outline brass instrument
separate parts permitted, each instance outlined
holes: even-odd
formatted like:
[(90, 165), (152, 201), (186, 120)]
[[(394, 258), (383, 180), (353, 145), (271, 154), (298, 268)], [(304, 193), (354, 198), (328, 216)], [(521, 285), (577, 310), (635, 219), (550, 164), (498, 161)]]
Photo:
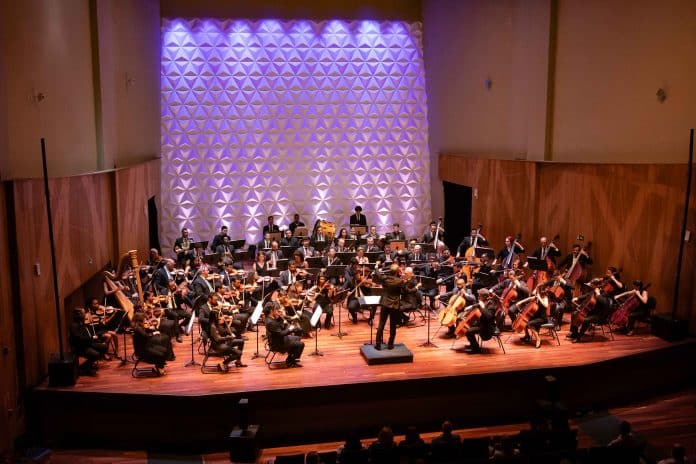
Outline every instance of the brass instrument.
[(323, 220), (319, 220), (319, 223), (316, 230), (320, 230), (322, 234), (326, 237), (327, 241), (332, 241), (334, 238), (336, 230), (336, 227), (334, 223)]

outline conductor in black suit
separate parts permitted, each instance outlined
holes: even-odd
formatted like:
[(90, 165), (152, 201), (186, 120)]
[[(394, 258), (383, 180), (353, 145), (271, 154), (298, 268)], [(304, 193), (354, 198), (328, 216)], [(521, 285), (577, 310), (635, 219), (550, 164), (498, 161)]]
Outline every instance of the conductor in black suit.
[(349, 224), (352, 225), (359, 225), (367, 227), (367, 221), (366, 216), (362, 214), (362, 207), (358, 205), (359, 206), (355, 206), (355, 214), (351, 215)]
[(396, 264), (392, 264), (389, 269), (388, 273), (384, 276), (377, 274), (375, 281), (382, 284), (384, 289), (380, 303), (381, 307), (379, 325), (376, 334), (375, 349), (381, 350), (383, 338), (383, 334), (387, 318), (390, 320), (390, 329), (387, 347), (390, 350), (394, 348), (394, 342), (396, 334), (397, 326), (401, 319), (400, 311), (402, 295), (406, 290), (407, 282), (399, 276), (399, 266)]

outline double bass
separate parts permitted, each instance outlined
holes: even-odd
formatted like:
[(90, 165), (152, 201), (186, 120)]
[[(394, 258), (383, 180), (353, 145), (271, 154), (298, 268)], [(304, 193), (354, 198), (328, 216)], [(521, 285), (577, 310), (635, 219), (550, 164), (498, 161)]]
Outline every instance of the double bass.
[[(533, 290), (536, 286), (544, 284), (549, 280), (549, 276), (553, 274), (553, 272), (556, 268), (555, 262), (547, 252), (546, 256), (544, 258), (547, 270), (534, 270), (528, 279), (527, 284), (530, 290)], [(557, 250), (554, 242), (558, 241), (560, 238), (560, 234), (556, 234), (548, 244), (547, 249), (552, 247)]]
[(570, 282), (571, 285), (575, 285), (578, 280), (580, 280), (585, 272), (585, 270), (580, 258), (583, 254), (587, 255), (593, 243), (589, 241), (586, 247), (582, 247), (577, 257), (574, 257), (570, 267), (567, 270), (564, 276), (564, 279)]
[(481, 259), (477, 257), (475, 252), (478, 244), (478, 240), (480, 232), (482, 229), (482, 224), (480, 224), (476, 230), (476, 235), (471, 246), (466, 250), (464, 257), (466, 264), (464, 265), (463, 272), (467, 278), (467, 282), (472, 282), (473, 268), (479, 264)]

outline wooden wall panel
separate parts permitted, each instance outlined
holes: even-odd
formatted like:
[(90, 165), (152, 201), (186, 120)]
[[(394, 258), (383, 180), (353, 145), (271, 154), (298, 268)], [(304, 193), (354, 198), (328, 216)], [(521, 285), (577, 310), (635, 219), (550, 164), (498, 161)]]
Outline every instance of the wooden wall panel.
[(20, 392), (18, 377), (17, 342), (15, 335), (14, 309), (12, 300), (11, 267), (9, 259), (8, 226), (9, 226), (4, 185), (0, 185), (0, 371), (3, 375), (0, 375), (0, 456), (11, 447), (14, 439), (22, 429), (23, 419), (19, 400)]
[(116, 210), (117, 224), (117, 249), (118, 255), (133, 249), (138, 249), (140, 262), (147, 258), (149, 247), (149, 232), (147, 204), (149, 198), (160, 193), (160, 160), (156, 159), (132, 167), (120, 169), (115, 172)]
[[(543, 234), (549, 236), (560, 234), (559, 246), (565, 255), (580, 233), (593, 244), (592, 255), (595, 261), (592, 272), (599, 276), (609, 264), (624, 268), (623, 281), (630, 282), (637, 278), (653, 283), (649, 293), (657, 297), (660, 312), (671, 312), (675, 274), (683, 213), (686, 177), (686, 165), (646, 164), (575, 164), (541, 163), (480, 159), (443, 154), (440, 158), (440, 179), (479, 188), (479, 200), (474, 200), (472, 220), (484, 223), (489, 240), (496, 249), (502, 246), (501, 230), (521, 229), (529, 239), (524, 241), (530, 252), (536, 245), (536, 238)], [(677, 316), (689, 320), (691, 332), (696, 332), (696, 301), (694, 264), (696, 260), (696, 249), (693, 238), (686, 246)], [(696, 207), (692, 196), (688, 228), (693, 231)]]
[(450, 156), (444, 155), (440, 157), (439, 172), (441, 180), (472, 187), (478, 189), (478, 199), (472, 199), (472, 225), (483, 224), (484, 228), (483, 233), (497, 252), (503, 245), (505, 236), (522, 232), (522, 242), (526, 247), (535, 233), (533, 217), (535, 213), (534, 186), (536, 182), (535, 163), (526, 161), (511, 161), (505, 162), (489, 159), (472, 159), (459, 156)]
[[(59, 293), (61, 304), (64, 298), (74, 291), (112, 259), (114, 244), (112, 202), (113, 195), (112, 172), (73, 177), (52, 179), (49, 183), (53, 211)], [(14, 181), (14, 196), (18, 245), (20, 293), (22, 312), (22, 326), (26, 357), (27, 385), (34, 385), (45, 374), (50, 353), (58, 350), (50, 250), (43, 184), (41, 180)], [(40, 265), (40, 275), (36, 275), (34, 264)], [(70, 311), (62, 310), (63, 317)], [(63, 326), (67, 327), (67, 321), (63, 319)], [(68, 340), (64, 329), (64, 342)]]

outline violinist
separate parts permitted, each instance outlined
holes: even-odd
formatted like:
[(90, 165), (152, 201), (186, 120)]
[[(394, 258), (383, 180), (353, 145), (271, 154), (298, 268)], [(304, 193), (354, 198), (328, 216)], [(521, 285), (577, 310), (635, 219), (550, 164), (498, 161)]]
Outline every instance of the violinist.
[[(442, 304), (447, 305), (451, 301), (453, 296), (461, 296), (465, 301), (466, 306), (467, 305), (476, 303), (476, 298), (469, 290), (466, 286), (466, 280), (463, 278), (458, 278), (455, 282), (455, 288), (451, 291), (444, 294), (439, 297)], [(455, 332), (456, 324), (453, 324), (448, 327), (448, 332), (444, 336), (444, 338), (455, 338)]]
[(210, 326), (210, 330), (211, 350), (225, 357), (223, 361), (216, 366), (220, 372), (227, 372), (229, 369), (229, 364), (234, 361), (236, 367), (248, 367), (241, 361), (244, 345), (244, 341), (234, 331), (231, 326), (231, 317), (218, 312), (214, 322)]
[(108, 345), (96, 334), (91, 326), (92, 321), (83, 308), (74, 308), (72, 315), (72, 321), (70, 325), (69, 334), (70, 345), (76, 354), (85, 358), (88, 360), (79, 368), (83, 373), (89, 375), (95, 375), (96, 371), (96, 362), (107, 353)]
[(174, 272), (175, 263), (173, 259), (164, 259), (164, 265), (157, 269), (153, 275), (152, 281), (155, 290), (158, 294), (162, 295), (167, 293), (168, 291), (170, 281), (174, 280), (173, 272)]
[(402, 295), (401, 307), (402, 323), (399, 325), (404, 325), (408, 320), (408, 315), (403, 313), (416, 310), (421, 307), (423, 295), (420, 289), (421, 285), (414, 274), (413, 268), (409, 267), (405, 267), (401, 275), (402, 280), (406, 283), (403, 296)]
[(471, 235), (463, 238), (463, 239), (457, 248), (455, 256), (457, 258), (464, 257), (467, 250), (474, 246), (474, 241), (479, 246), (483, 247), (488, 246), (488, 242), (484, 236), (480, 233), (479, 229), (473, 228), (471, 230)]
[(207, 334), (210, 334), (210, 328), (211, 322), (215, 320), (214, 312), (218, 312), (213, 308), (218, 308), (218, 298), (217, 293), (211, 293), (208, 297), (206, 301), (199, 307), (198, 312), (198, 319), (200, 326), (201, 330)]
[(214, 292), (214, 286), (208, 278), (209, 276), (209, 268), (205, 265), (201, 265), (201, 266), (196, 276), (191, 283), (191, 289), (194, 297), (203, 299), (207, 299), (210, 294)]
[(313, 313), (317, 307), (321, 307), (325, 315), (324, 324), (324, 328), (328, 330), (331, 328), (333, 316), (333, 304), (331, 300), (335, 293), (335, 286), (329, 281), (325, 275), (320, 275), (316, 284), (308, 290), (308, 295), (313, 295), (314, 303), (312, 310)]
[(377, 263), (377, 267), (382, 266), (389, 267), (394, 260), (396, 255), (396, 253), (392, 251), (391, 246), (389, 242), (385, 243), (385, 244), (381, 254), (378, 256)]
[(488, 289), (483, 288), (477, 291), (477, 295), (478, 299), (477, 304), (479, 310), (481, 314), (478, 320), (473, 322), (467, 331), (466, 335), (469, 345), (465, 347), (465, 352), (472, 354), (476, 354), (481, 352), (481, 348), (476, 337), (477, 333), (483, 341), (489, 340), (495, 334), (495, 311), (496, 303), (491, 297)]
[[(120, 322), (116, 316), (119, 314), (112, 308), (107, 314), (107, 309), (99, 303), (98, 298), (90, 298), (87, 303), (87, 316), (92, 330), (99, 340), (104, 342), (108, 346), (112, 346), (114, 355), (118, 354), (118, 336), (116, 331)], [(111, 359), (109, 354), (105, 352), (104, 356), (107, 361)]]
[(633, 289), (615, 296), (616, 301), (623, 300), (622, 305), (628, 305), (628, 312), (625, 316), (625, 325), (617, 330), (622, 332), (629, 336), (633, 335), (636, 320), (645, 317), (649, 312), (647, 304), (649, 299), (647, 288), (640, 279), (633, 282)]
[(170, 281), (166, 295), (165, 316), (170, 320), (174, 322), (175, 332), (175, 338), (178, 343), (183, 343), (182, 335), (192, 316), (192, 311), (185, 298), (187, 291), (185, 283), (178, 287), (174, 281)]
[(493, 263), (494, 266), (500, 264), (503, 268), (507, 269), (511, 268), (515, 256), (525, 251), (524, 247), (520, 244), (519, 244), (515, 238), (511, 236), (507, 236), (505, 239), (505, 244), (503, 248), (499, 251)]
[(288, 325), (286, 321), (282, 316), (281, 305), (277, 302), (271, 302), (269, 316), (266, 320), (265, 324), (269, 342), (269, 346), (272, 350), (279, 349), (287, 352), (286, 367), (301, 367), (300, 360), (301, 355), (304, 349), (304, 343), (299, 336), (295, 335), (299, 329), (292, 325)]
[(280, 273), (280, 285), (283, 287), (288, 287), (296, 282), (300, 277), (298, 270), (297, 262), (291, 261), (288, 266), (288, 269)]
[(134, 351), (138, 357), (143, 357), (154, 363), (158, 374), (165, 375), (165, 365), (168, 355), (167, 339), (166, 335), (162, 335), (155, 329), (151, 327), (143, 312), (137, 312), (134, 316), (134, 322), (133, 343)]
[(378, 238), (375, 238), (371, 235), (367, 237), (365, 248), (365, 252), (370, 253), (380, 252), (382, 250), (376, 244)]
[(168, 360), (174, 360), (173, 348), (171, 340), (178, 336), (179, 331), (179, 327), (178, 323), (165, 317), (165, 309), (161, 306), (167, 299), (167, 295), (156, 296), (151, 292), (146, 291), (143, 295), (145, 304), (143, 308), (147, 321), (152, 328), (158, 331), (158, 336), (167, 337), (161, 343), (168, 348)]
[(322, 268), (326, 269), (330, 266), (341, 265), (341, 261), (336, 255), (337, 250), (333, 247), (328, 250), (327, 255), (322, 258)]

